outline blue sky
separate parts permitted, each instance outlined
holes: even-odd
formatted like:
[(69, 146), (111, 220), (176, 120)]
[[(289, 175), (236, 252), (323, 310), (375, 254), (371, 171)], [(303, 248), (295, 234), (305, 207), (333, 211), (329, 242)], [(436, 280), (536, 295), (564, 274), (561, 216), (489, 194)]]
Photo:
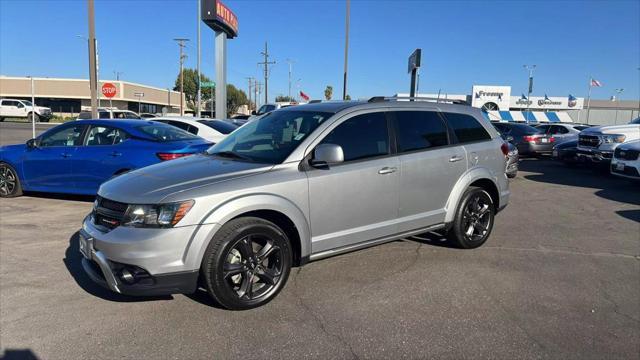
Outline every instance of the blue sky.
[[(536, 64), (534, 95), (565, 96), (586, 96), (589, 75), (601, 81), (606, 85), (593, 91), (593, 98), (608, 98), (616, 88), (624, 88), (623, 99), (639, 98), (640, 89), (640, 1), (404, 1), (355, 1), (351, 5), (351, 21), (348, 93), (354, 98), (408, 92), (407, 56), (416, 48), (423, 48), (420, 92), (469, 93), (473, 84), (494, 85), (511, 85), (514, 95), (526, 91), (527, 76), (522, 64)], [(326, 85), (333, 85), (335, 97), (341, 95), (344, 51), (345, 1), (240, 1), (226, 0), (226, 4), (238, 15), (240, 36), (228, 42), (228, 81), (247, 91), (247, 77), (263, 77), (258, 64), (265, 40), (269, 42), (269, 50), (277, 64), (271, 68), (269, 97), (287, 93), (288, 73), (287, 58), (293, 59), (294, 82), (300, 78), (300, 87), (313, 98), (321, 98)], [(96, 35), (99, 42), (101, 79), (114, 79), (113, 71), (123, 71), (122, 79), (161, 87), (171, 87), (178, 72), (178, 47), (172, 39), (176, 37), (191, 38), (186, 66), (196, 68), (196, 0), (96, 0)], [(86, 0), (0, 0), (0, 74), (10, 76), (37, 76), (86, 78), (88, 72), (86, 43), (75, 35), (87, 35)], [(202, 25), (203, 73), (214, 78), (213, 31)]]

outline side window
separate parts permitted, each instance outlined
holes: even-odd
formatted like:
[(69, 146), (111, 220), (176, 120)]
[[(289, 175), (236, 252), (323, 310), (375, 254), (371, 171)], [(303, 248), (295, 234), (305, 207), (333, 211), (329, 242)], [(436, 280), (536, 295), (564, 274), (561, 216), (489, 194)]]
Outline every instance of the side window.
[(503, 135), (506, 135), (511, 133), (511, 127), (501, 124), (497, 123), (493, 123), (493, 125), (496, 129), (499, 132)]
[(447, 122), (457, 137), (459, 143), (464, 143), (478, 141), (489, 140), (492, 138), (482, 125), (473, 117), (469, 115), (454, 113), (446, 113)]
[[(549, 133), (550, 128), (551, 128), (549, 125), (543, 125), (539, 126), (534, 127), (538, 129), (542, 132), (545, 133)], [(553, 133), (553, 128), (552, 131), (551, 133)]]
[(124, 114), (125, 118), (130, 119), (141, 119), (137, 114), (130, 112), (125, 112)]
[(22, 102), (16, 101), (14, 101), (14, 105), (18, 107), (19, 108), (24, 108), (25, 106)]
[(552, 134), (566, 134), (569, 132), (565, 127), (561, 126), (552, 126)]
[(192, 125), (189, 125), (188, 129), (187, 131), (195, 135), (199, 134), (198, 133), (198, 128)]
[(355, 116), (343, 122), (334, 129), (322, 140), (321, 144), (336, 144), (342, 147), (344, 154), (344, 161), (350, 161), (357, 160), (389, 154), (389, 137), (385, 113), (381, 112), (372, 113)]
[[(111, 118), (109, 112), (103, 111), (101, 112), (99, 112), (99, 119), (109, 119)], [(89, 118), (91, 117), (91, 113), (89, 113)]]
[(399, 111), (391, 113), (395, 115), (395, 120), (398, 145), (398, 151), (402, 153), (415, 150), (420, 150), (448, 145), (447, 129), (438, 113), (433, 111)]
[(45, 135), (42, 137), (38, 145), (42, 147), (59, 146), (77, 146), (81, 145), (81, 136), (85, 126), (79, 125), (74, 126), (69, 126)]
[(168, 121), (168, 124), (189, 132), (190, 125), (189, 124), (178, 121)]
[(122, 142), (127, 138), (127, 134), (123, 131), (119, 129), (107, 127), (97, 126), (92, 126), (88, 133), (85, 141), (85, 145), (89, 146), (112, 145), (116, 145)]

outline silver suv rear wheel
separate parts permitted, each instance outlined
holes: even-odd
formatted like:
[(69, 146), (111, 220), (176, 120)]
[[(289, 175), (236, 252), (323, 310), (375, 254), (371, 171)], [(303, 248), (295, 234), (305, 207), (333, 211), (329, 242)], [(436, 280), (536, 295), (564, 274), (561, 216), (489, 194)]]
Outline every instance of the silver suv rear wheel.
[(448, 231), (448, 237), (451, 242), (458, 247), (467, 249), (476, 248), (482, 245), (488, 238), (493, 227), (495, 210), (493, 202), (490, 195), (484, 189), (476, 187), (471, 187), (465, 191), (457, 209), (452, 228)]

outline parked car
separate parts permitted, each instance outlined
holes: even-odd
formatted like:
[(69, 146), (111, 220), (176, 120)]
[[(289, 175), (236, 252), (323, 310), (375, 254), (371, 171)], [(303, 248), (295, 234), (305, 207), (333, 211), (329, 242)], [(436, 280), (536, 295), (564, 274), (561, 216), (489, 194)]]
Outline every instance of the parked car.
[(603, 126), (591, 127), (582, 131), (579, 135), (577, 154), (583, 161), (603, 165), (603, 168), (608, 169), (610, 164), (613, 153), (616, 147), (622, 143), (635, 140), (640, 139), (640, 123), (634, 123), (635, 120), (629, 124), (623, 125)]
[(508, 141), (507, 144), (509, 147), (507, 156), (506, 171), (505, 171), (508, 178), (514, 178), (517, 176), (519, 161), (519, 155), (517, 147)]
[[(143, 119), (139, 115), (132, 111), (126, 110), (122, 110), (106, 108), (98, 108), (98, 119)], [(91, 111), (82, 111), (79, 115), (77, 119), (79, 120), (92, 119)]]
[(477, 108), (441, 103), (435, 111), (432, 103), (379, 100), (312, 104), (277, 110), (241, 127), (203, 154), (151, 166), (121, 175), (101, 185), (93, 211), (85, 218), (80, 235), (83, 268), (92, 280), (118, 293), (139, 295), (194, 292), (200, 283), (218, 303), (229, 309), (247, 309), (262, 305), (273, 299), (285, 285), (292, 266), (420, 233), (438, 230), (446, 233), (452, 243), (462, 248), (477, 248), (489, 238), (494, 222), (494, 215), (508, 204), (509, 186), (505, 169), (508, 146)]
[(144, 119), (149, 119), (158, 117), (158, 115), (150, 113), (142, 113), (141, 112), (140, 117)]
[(35, 106), (28, 100), (8, 99), (0, 99), (0, 122), (7, 118), (26, 118), (30, 120), (33, 112), (36, 123), (40, 121), (44, 122), (48, 122), (52, 116), (51, 109), (47, 107)]
[(528, 156), (551, 155), (555, 139), (551, 136), (546, 134), (541, 130), (528, 125), (519, 123), (497, 122), (492, 122), (493, 126), (497, 129), (504, 138), (510, 137), (509, 141), (517, 147), (520, 156)]
[(238, 126), (220, 120), (212, 119), (206, 119), (190, 117), (158, 117), (151, 120), (175, 126), (195, 135), (197, 135), (213, 143), (218, 143), (230, 133), (235, 130)]
[(274, 103), (268, 103), (263, 105), (256, 111), (252, 111), (252, 115), (247, 119), (249, 121), (262, 116), (266, 114), (275, 110), (292, 106), (300, 104), (297, 102), (278, 102)]
[(577, 155), (577, 150), (578, 140), (571, 140), (562, 142), (554, 146), (553, 149), (552, 156), (554, 160), (561, 161), (567, 165), (573, 165), (577, 164), (581, 162)]
[(236, 120), (248, 120), (250, 116), (251, 115), (237, 114), (233, 116), (232, 115), (231, 119)]
[(553, 137), (556, 144), (564, 142), (578, 139), (578, 135), (581, 131), (591, 127), (588, 125), (572, 123), (554, 123), (552, 124), (543, 124), (535, 126), (537, 128), (541, 130), (546, 134)]
[(634, 140), (621, 144), (615, 148), (613, 158), (612, 158), (610, 170), (613, 175), (624, 177), (635, 180), (640, 180), (640, 140)]
[(203, 152), (211, 145), (208, 141), (172, 126), (148, 121), (132, 120), (115, 121), (107, 120), (81, 120), (66, 123), (50, 129), (36, 138), (29, 140), (26, 144), (10, 145), (0, 147), (0, 197), (13, 197), (21, 195), (23, 191), (31, 191), (95, 195), (100, 185), (111, 177), (136, 169), (163, 161)]

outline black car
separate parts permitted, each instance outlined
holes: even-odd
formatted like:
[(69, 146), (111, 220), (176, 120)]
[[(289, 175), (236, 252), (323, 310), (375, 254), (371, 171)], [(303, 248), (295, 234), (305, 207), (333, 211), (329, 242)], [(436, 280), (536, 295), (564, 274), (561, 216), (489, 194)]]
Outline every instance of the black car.
[(555, 140), (552, 136), (547, 134), (539, 129), (533, 127), (526, 124), (518, 123), (492, 122), (493, 125), (503, 138), (516, 146), (520, 156), (528, 156), (551, 155)]
[(577, 150), (578, 140), (571, 140), (555, 145), (553, 148), (552, 156), (554, 160), (563, 161), (565, 164), (572, 165), (580, 163), (580, 160), (577, 155)]

